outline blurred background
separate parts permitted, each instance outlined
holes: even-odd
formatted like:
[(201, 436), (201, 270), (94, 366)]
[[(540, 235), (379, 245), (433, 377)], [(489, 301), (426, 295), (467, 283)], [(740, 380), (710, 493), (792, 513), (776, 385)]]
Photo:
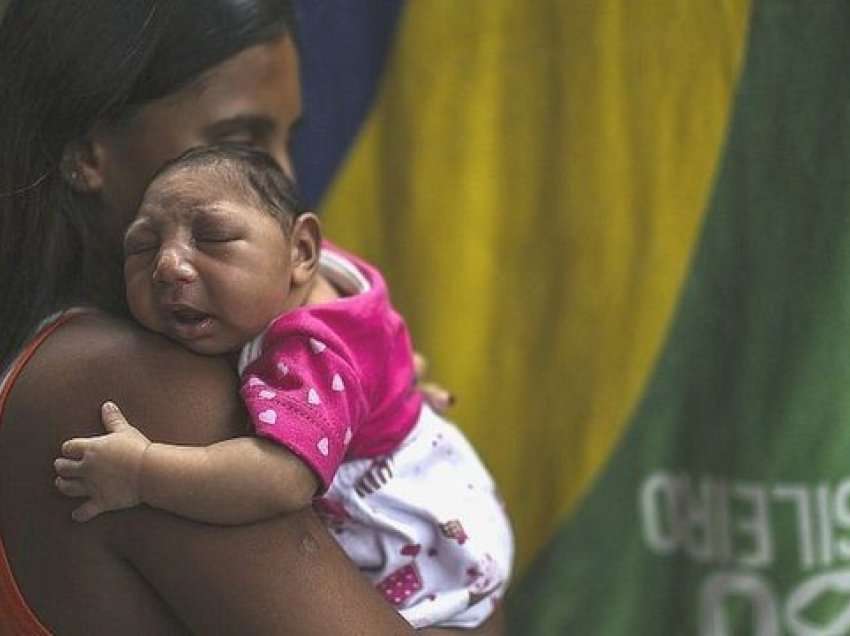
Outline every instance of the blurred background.
[(322, 211), (330, 239), (380, 264), (435, 378), (459, 397), (451, 413), (492, 468), (515, 524), (519, 560), (507, 604), (511, 634), (820, 635), (850, 633), (850, 143), (850, 2), (835, 0), (296, 0), (301, 31), (305, 118), (294, 148), (299, 179), (308, 200)]
[(512, 634), (850, 634), (850, 415), (848, 329), (850, 325), (850, 154), (850, 4), (843, 0), (534, 0), (299, 0), (306, 116), (296, 147), (297, 168), (305, 194), (323, 213), (329, 238), (381, 265), (435, 378), (459, 396), (451, 417), (467, 432), (495, 474), (516, 527), (519, 566), (507, 602)]

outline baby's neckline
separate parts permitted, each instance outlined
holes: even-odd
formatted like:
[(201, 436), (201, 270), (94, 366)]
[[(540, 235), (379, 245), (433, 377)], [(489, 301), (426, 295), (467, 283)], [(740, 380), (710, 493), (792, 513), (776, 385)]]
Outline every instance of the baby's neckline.
[(321, 250), (319, 271), (339, 292), (342, 297), (358, 295), (367, 292), (371, 289), (371, 284), (355, 264), (343, 256), (328, 250)]

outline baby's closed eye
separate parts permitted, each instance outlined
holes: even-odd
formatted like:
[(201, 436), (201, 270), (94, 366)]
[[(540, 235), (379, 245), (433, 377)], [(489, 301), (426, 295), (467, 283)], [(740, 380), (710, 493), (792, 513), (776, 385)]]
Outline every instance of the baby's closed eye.
[(133, 256), (152, 252), (159, 248), (159, 242), (156, 236), (145, 233), (145, 235), (128, 235), (124, 244), (124, 250), (125, 256)]

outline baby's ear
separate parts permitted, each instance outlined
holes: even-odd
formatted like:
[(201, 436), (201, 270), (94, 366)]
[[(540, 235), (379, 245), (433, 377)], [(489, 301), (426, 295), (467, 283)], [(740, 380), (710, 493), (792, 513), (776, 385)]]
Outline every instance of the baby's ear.
[(322, 237), (320, 222), (316, 215), (312, 213), (306, 213), (299, 216), (293, 224), (291, 234), (292, 286), (301, 286), (311, 282), (318, 270)]

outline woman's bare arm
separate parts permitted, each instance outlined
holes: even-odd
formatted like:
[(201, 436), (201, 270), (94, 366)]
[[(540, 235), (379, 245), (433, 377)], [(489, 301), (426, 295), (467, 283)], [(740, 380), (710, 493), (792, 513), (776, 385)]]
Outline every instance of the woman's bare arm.
[[(142, 577), (180, 622), (192, 633), (297, 634), (406, 634), (414, 632), (349, 561), (310, 509), (253, 525), (233, 527), (208, 526), (144, 507), (104, 516), (83, 526), (70, 521), (69, 512), (76, 503), (58, 495), (40, 505), (57, 508), (50, 516), (55, 526), (67, 519), (56, 535), (73, 547), (86, 545), (107, 563), (94, 562), (84, 575), (102, 588), (104, 606), (117, 608), (139, 602), (124, 595), (109, 597), (114, 568), (131, 568), (123, 577)], [(247, 432), (247, 421), (236, 391), (236, 377), (224, 361), (192, 354), (133, 325), (99, 315), (78, 317), (51, 337), (16, 384), (8, 415), (36, 430), (4, 431), (12, 445), (44, 445), (42, 467), (24, 458), (20, 464), (49, 489), (51, 465), (62, 441), (70, 437), (100, 434), (99, 405), (110, 398), (121, 404), (126, 414), (150, 439), (177, 444), (210, 444)], [(36, 609), (53, 607), (55, 615), (84, 612), (86, 607), (68, 608), (69, 594), (57, 600), (55, 591), (36, 601)], [(45, 581), (37, 569), (24, 578), (24, 593), (37, 589)], [(469, 634), (501, 634), (498, 617)], [(129, 607), (120, 611), (147, 617), (157, 609)], [(44, 444), (31, 438), (45, 435)]]
[[(193, 523), (147, 507), (104, 516), (84, 526), (69, 522), (63, 533), (72, 533), (72, 545), (98, 544), (141, 575), (187, 628), (193, 633), (298, 634), (401, 634), (413, 632), (364, 579), (309, 510), (254, 525), (228, 528)], [(194, 355), (160, 338), (102, 315), (78, 317), (51, 337), (21, 377), (13, 393), (12, 418), (51, 433), (54, 457), (63, 438), (100, 433), (99, 405), (108, 398), (116, 401), (150, 439), (179, 444), (209, 444), (246, 432), (246, 420), (237, 397), (234, 374), (223, 361)], [(68, 504), (58, 496), (46, 504), (68, 510)], [(45, 457), (42, 472), (49, 484), (51, 458)]]

